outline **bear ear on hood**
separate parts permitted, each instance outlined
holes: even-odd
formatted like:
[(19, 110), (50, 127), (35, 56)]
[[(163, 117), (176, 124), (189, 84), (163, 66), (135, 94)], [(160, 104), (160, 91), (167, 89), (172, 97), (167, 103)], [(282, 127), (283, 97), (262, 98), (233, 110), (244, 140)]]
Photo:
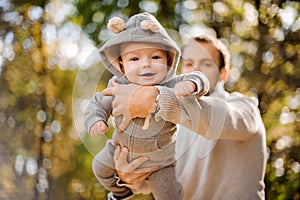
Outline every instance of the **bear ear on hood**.
[(145, 21), (141, 21), (140, 25), (142, 29), (146, 30), (150, 30), (155, 33), (156, 32), (158, 32), (161, 28), (160, 23), (159, 25), (156, 21), (152, 20), (154, 21), (150, 20), (143, 20)]
[[(113, 17), (108, 21), (107, 28), (113, 32), (113, 33), (117, 34), (121, 32), (126, 29), (126, 26), (125, 21), (118, 17)], [(157, 32), (162, 28), (160, 24), (157, 21), (153, 20), (144, 20), (140, 22), (140, 24), (141, 28), (145, 30), (150, 30), (153, 32)]]
[(126, 29), (126, 27), (125, 23), (121, 18), (117, 17), (115, 17), (111, 18), (108, 22), (108, 26), (107, 24), (108, 29), (117, 34)]

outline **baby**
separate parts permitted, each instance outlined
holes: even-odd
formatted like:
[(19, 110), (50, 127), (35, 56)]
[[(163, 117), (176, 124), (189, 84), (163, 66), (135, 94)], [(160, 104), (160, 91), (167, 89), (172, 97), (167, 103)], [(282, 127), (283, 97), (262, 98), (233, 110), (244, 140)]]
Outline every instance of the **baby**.
[[(188, 95), (197, 98), (207, 93), (209, 88), (209, 84), (207, 78), (200, 72), (195, 72), (188, 74), (176, 76), (175, 73), (180, 55), (180, 50), (176, 44), (170, 37), (166, 31), (155, 18), (155, 17), (147, 13), (143, 13), (132, 16), (126, 24), (121, 19), (116, 17), (111, 19), (108, 24), (108, 28), (117, 34), (105, 43), (100, 50), (100, 55), (105, 66), (109, 71), (115, 75), (109, 82), (108, 87), (110, 87), (112, 81), (116, 81), (121, 84), (126, 84), (133, 83), (139, 85), (144, 85), (174, 88), (177, 98), (184, 98)], [(182, 199), (183, 194), (181, 186), (175, 176), (175, 150), (176, 124), (155, 118), (155, 113), (158, 108), (154, 107), (146, 118), (134, 118), (125, 129), (120, 128), (122, 117), (115, 118), (116, 129), (111, 140), (108, 140), (104, 149), (97, 154), (93, 162), (93, 171), (98, 180), (110, 191), (109, 199), (129, 199), (133, 196), (133, 192), (138, 193), (141, 191), (132, 191), (118, 179), (116, 171), (114, 168), (113, 156), (117, 146), (127, 147), (129, 151), (129, 162), (140, 156), (145, 156), (150, 157), (148, 161), (144, 163), (142, 167), (158, 166), (158, 169), (151, 174), (147, 180), (152, 194), (156, 200), (173, 199), (171, 200)], [(107, 121), (111, 114), (113, 97), (104, 95), (98, 91), (91, 100), (85, 113), (85, 124), (91, 136), (107, 133), (108, 129), (108, 125)]]

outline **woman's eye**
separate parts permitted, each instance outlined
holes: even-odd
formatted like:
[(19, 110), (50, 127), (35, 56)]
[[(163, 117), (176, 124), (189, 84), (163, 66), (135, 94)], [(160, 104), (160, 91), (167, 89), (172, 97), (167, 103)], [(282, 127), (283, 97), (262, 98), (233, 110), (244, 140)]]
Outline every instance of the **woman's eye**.
[(192, 63), (188, 62), (186, 62), (182, 64), (186, 67), (192, 67), (193, 66)]
[(212, 67), (213, 65), (213, 64), (209, 62), (206, 62), (202, 64), (206, 67)]

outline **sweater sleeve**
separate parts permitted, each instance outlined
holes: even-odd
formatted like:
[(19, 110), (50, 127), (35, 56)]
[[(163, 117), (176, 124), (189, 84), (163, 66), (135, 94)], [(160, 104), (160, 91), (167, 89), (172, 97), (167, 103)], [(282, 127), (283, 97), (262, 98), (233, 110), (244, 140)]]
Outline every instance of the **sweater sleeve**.
[(197, 89), (196, 90), (193, 94), (196, 94), (196, 97), (199, 97), (206, 94), (209, 90), (210, 84), (209, 86), (209, 82), (207, 78), (202, 72), (197, 71), (186, 74), (183, 74), (175, 76), (164, 85), (171, 88), (173, 88), (176, 84), (176, 83), (184, 81), (191, 81), (195, 84)]
[[(225, 102), (223, 99), (224, 105), (223, 107), (225, 111), (224, 124), (221, 131), (220, 138), (223, 139), (234, 139), (243, 141), (249, 139), (251, 135), (257, 134), (258, 133), (265, 132), (265, 128), (258, 107), (258, 100), (254, 97), (250, 98), (243, 95), (239, 93), (235, 92), (230, 95)], [(212, 123), (212, 127), (217, 124)]]
[(208, 94), (209, 88), (210, 86), (209, 81), (205, 75), (201, 72), (199, 71), (195, 71), (184, 75), (184, 81), (187, 80), (189, 80), (195, 83), (197, 87), (196, 96), (199, 97), (205, 95), (207, 92)]
[(156, 115), (156, 119), (162, 118), (163, 120), (182, 125), (199, 134), (209, 139), (221, 139), (246, 140), (253, 134), (256, 134), (260, 129), (264, 128), (260, 114), (255, 101), (238, 93), (233, 93), (226, 99), (210, 96), (204, 96), (196, 100), (191, 98), (185, 98), (181, 100), (176, 99), (176, 97), (169, 88), (161, 87), (157, 87), (160, 92), (160, 97), (158, 101), (159, 109)]
[(112, 101), (112, 97), (110, 96), (103, 96), (102, 93), (98, 92), (93, 95), (93, 96), (90, 100), (88, 105), (86, 109), (84, 114), (85, 126), (88, 131), (89, 132), (91, 128), (95, 123), (99, 121), (103, 121), (108, 125), (107, 121), (112, 111), (111, 103)]

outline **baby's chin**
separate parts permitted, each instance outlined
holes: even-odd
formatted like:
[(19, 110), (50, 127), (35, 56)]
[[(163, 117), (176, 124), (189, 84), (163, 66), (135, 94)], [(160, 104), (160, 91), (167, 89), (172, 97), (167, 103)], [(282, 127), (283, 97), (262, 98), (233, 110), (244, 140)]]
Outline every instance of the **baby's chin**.
[(142, 86), (153, 86), (158, 84), (156, 83), (142, 83), (144, 84), (135, 83)]
[(149, 81), (145, 81), (141, 82), (137, 81), (138, 82), (131, 82), (138, 85), (147, 86), (153, 86), (159, 84), (159, 82)]

